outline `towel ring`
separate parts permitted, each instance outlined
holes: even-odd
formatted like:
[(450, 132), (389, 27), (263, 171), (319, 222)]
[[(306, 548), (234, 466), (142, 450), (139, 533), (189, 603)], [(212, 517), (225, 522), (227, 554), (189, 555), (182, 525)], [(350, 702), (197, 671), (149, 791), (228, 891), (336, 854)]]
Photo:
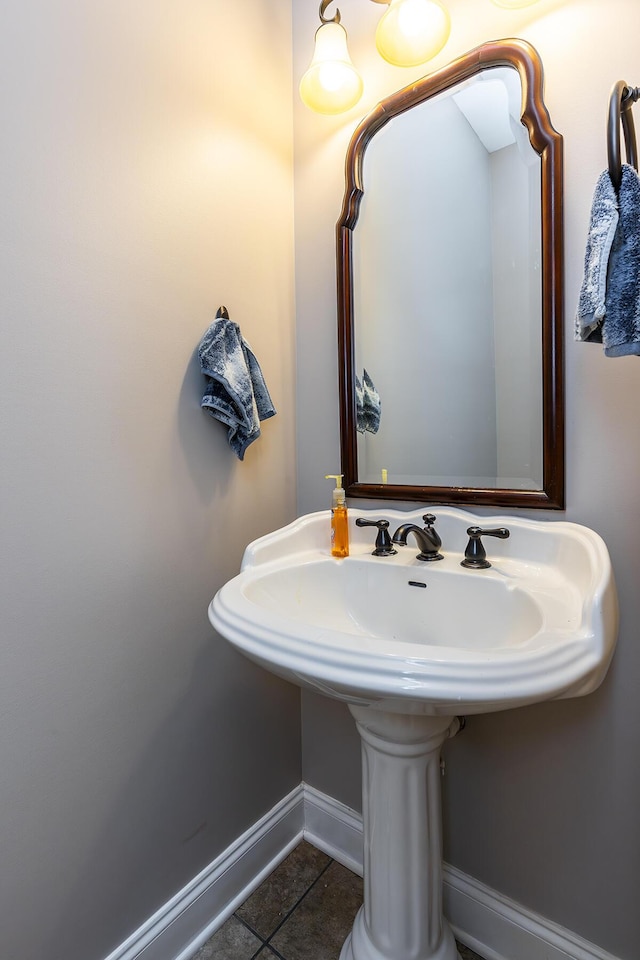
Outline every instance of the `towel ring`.
[(216, 315), (216, 319), (229, 319), (229, 314), (227, 308), (223, 305), (218, 308)]
[(634, 123), (631, 109), (633, 104), (640, 98), (640, 87), (631, 88), (623, 81), (618, 81), (613, 86), (610, 97), (607, 133), (608, 159), (608, 167), (611, 179), (617, 192), (620, 188), (622, 173), (622, 164), (620, 142), (620, 123), (622, 123), (626, 153), (628, 163), (638, 170), (638, 158)]

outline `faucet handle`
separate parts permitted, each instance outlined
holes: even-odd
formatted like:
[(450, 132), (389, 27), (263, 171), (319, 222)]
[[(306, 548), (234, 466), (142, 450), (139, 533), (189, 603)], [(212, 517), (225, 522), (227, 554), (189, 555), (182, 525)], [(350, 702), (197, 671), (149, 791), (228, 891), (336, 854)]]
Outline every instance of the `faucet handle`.
[(358, 527), (376, 527), (378, 531), (375, 544), (375, 548), (371, 555), (376, 556), (390, 556), (396, 554), (397, 550), (393, 547), (388, 529), (389, 527), (389, 522), (383, 519), (375, 521), (371, 521), (358, 517), (355, 522)]
[(492, 565), (486, 558), (486, 551), (481, 539), (482, 536), (489, 536), (496, 537), (500, 539), (507, 539), (510, 535), (510, 531), (504, 527), (483, 529), (478, 526), (471, 526), (467, 529), (467, 533), (470, 539), (465, 550), (465, 559), (460, 563), (464, 567), (475, 569), (486, 569)]
[(425, 528), (434, 540), (437, 541), (437, 547), (442, 546), (442, 541), (440, 537), (433, 526), (436, 521), (435, 515), (428, 513), (422, 516), (425, 524)]

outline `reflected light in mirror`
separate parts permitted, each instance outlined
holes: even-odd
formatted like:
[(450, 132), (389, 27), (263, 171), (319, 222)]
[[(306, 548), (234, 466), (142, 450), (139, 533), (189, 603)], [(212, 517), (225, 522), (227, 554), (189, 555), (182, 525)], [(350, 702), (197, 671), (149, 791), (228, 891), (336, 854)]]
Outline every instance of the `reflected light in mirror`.
[(437, 55), (445, 45), (449, 37), (451, 26), (449, 14), (443, 5), (437, 0), (391, 0), (389, 8), (379, 22), (376, 33), (376, 46), (381, 56), (390, 63), (396, 66), (415, 66), (425, 62)]
[(363, 82), (350, 58), (347, 46), (347, 35), (345, 29), (337, 22), (329, 21), (322, 24), (316, 33), (314, 55), (310, 66), (302, 78), (299, 89), (301, 98), (307, 107), (321, 114), (337, 114), (348, 110), (358, 102), (363, 92)]

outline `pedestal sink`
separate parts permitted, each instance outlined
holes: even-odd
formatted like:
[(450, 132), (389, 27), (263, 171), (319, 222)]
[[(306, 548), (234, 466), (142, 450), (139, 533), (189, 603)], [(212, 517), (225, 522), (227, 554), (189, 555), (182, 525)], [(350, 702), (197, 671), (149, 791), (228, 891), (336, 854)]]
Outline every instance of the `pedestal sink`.
[(441, 743), (459, 730), (461, 716), (590, 693), (600, 684), (608, 668), (617, 636), (617, 601), (609, 554), (599, 535), (577, 524), (506, 517), (482, 517), (482, 526), (510, 528), (508, 540), (487, 540), (490, 569), (469, 570), (461, 567), (469, 526), (480, 523), (478, 517), (461, 510), (435, 507), (444, 560), (427, 563), (418, 560), (414, 544), (399, 548), (396, 556), (374, 558), (371, 529), (355, 527), (354, 518), (389, 519), (391, 531), (405, 521), (421, 525), (424, 511), (350, 510), (351, 556), (337, 561), (329, 555), (329, 512), (313, 513), (248, 545), (240, 574), (221, 588), (210, 605), (209, 617), (218, 632), (254, 661), (286, 679), (348, 703), (362, 739), (365, 898), (339, 960), (459, 960), (454, 938), (442, 914), (440, 768)]

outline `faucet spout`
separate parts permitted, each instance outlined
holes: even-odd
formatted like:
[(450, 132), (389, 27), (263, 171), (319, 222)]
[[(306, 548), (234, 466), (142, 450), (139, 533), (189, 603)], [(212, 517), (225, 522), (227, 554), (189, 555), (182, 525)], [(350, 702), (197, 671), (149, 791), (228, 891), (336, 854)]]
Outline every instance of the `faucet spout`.
[(423, 561), (432, 561), (444, 559), (442, 555), (439, 551), (441, 544), (440, 538), (433, 528), (422, 528), (412, 523), (406, 523), (399, 526), (392, 538), (393, 543), (403, 545), (407, 545), (407, 538), (409, 534), (413, 534), (420, 549), (417, 559)]

